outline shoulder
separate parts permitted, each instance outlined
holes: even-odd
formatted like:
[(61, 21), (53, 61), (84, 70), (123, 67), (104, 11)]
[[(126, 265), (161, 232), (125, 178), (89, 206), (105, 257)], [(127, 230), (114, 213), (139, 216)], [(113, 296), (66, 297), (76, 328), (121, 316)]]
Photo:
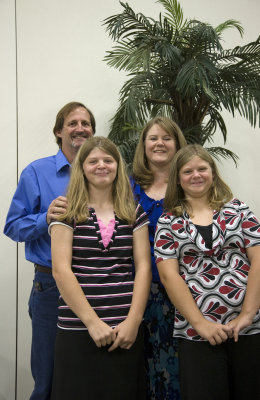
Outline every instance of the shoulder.
[(28, 167), (32, 166), (30, 167), (36, 168), (41, 167), (47, 165), (56, 163), (56, 155), (51, 155), (53, 156), (50, 156), (38, 159), (30, 163), (28, 166)]
[(130, 176), (129, 179), (132, 190), (134, 194), (135, 195), (140, 197), (140, 196), (142, 192), (141, 186), (136, 182), (133, 176)]
[(136, 219), (133, 226), (134, 230), (138, 227), (139, 228), (144, 225), (147, 225), (149, 222), (148, 217), (142, 206), (138, 203), (136, 207)]
[(36, 171), (42, 170), (42, 168), (45, 168), (56, 165), (56, 157), (57, 156), (54, 155), (50, 156), (38, 159), (33, 161), (24, 168), (23, 172), (25, 172), (25, 173), (33, 170)]
[(135, 210), (136, 216), (136, 221), (141, 218), (147, 218), (147, 215), (142, 206), (140, 203), (137, 203), (136, 206), (136, 212)]
[(46, 174), (51, 175), (55, 173), (56, 169), (56, 167), (55, 156), (52, 156), (43, 158), (34, 161), (29, 164), (22, 170), (18, 185), (24, 184), (30, 182), (30, 184), (36, 183), (41, 176), (45, 176)]
[(49, 225), (48, 230), (49, 235), (51, 235), (51, 230), (54, 225), (62, 226), (70, 229), (74, 232), (75, 226), (74, 222), (69, 223), (69, 222), (65, 220), (63, 221), (52, 220)]
[(141, 204), (140, 203), (136, 203), (136, 208), (135, 213), (136, 211), (136, 217), (140, 216), (141, 215), (146, 214)]
[(249, 209), (248, 205), (242, 201), (236, 198), (233, 198), (233, 199), (226, 203), (222, 208), (223, 211), (229, 213), (242, 213), (248, 211)]
[(172, 214), (173, 213), (168, 212), (164, 212), (160, 217), (159, 216), (158, 223), (166, 224), (164, 223), (171, 223), (171, 224), (175, 222), (175, 220), (182, 220), (182, 217), (177, 217)]

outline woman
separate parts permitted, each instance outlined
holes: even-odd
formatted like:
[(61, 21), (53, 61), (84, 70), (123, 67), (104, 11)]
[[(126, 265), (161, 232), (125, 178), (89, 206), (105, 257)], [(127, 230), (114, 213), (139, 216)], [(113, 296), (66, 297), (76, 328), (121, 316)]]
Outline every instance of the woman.
[(237, 199), (232, 199), (232, 192), (220, 177), (216, 165), (209, 153), (199, 145), (190, 145), (177, 153), (170, 173), (169, 182), (164, 204), (167, 211), (158, 220), (155, 242), (156, 261), (162, 281), (172, 302), (176, 308), (174, 335), (179, 338), (180, 381), (182, 400), (228, 400), (233, 399), (240, 400), (260, 398), (259, 372), (260, 368), (260, 228), (258, 220), (246, 205)]
[[(56, 342), (52, 400), (81, 399), (95, 400), (100, 399), (118, 400), (127, 399), (131, 400), (144, 399), (143, 336), (141, 323), (149, 291), (151, 280), (147, 218), (140, 205), (136, 207), (122, 159), (115, 145), (108, 139), (101, 137), (94, 137), (87, 140), (82, 146), (74, 162), (67, 195), (68, 207), (66, 213), (50, 225), (52, 248), (53, 274), (61, 295), (59, 306), (58, 330)], [(132, 257), (137, 268), (134, 282), (132, 275)]]
[(131, 181), (135, 198), (142, 206), (149, 218), (149, 236), (152, 260), (152, 286), (144, 318), (145, 332), (145, 353), (148, 391), (147, 398), (151, 400), (179, 400), (178, 361), (176, 357), (176, 345), (172, 337), (174, 317), (174, 310), (160, 281), (154, 258), (154, 237), (157, 220), (163, 211), (163, 202), (166, 190), (171, 164), (176, 151), (186, 145), (185, 139), (178, 125), (170, 119), (163, 117), (156, 117), (147, 124), (142, 133), (135, 154), (133, 165), (133, 177)]

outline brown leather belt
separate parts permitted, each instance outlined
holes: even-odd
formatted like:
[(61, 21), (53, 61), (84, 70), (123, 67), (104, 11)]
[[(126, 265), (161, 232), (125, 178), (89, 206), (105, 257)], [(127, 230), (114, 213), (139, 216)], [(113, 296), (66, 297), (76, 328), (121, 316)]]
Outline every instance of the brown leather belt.
[(52, 268), (35, 264), (35, 270), (40, 272), (52, 275)]

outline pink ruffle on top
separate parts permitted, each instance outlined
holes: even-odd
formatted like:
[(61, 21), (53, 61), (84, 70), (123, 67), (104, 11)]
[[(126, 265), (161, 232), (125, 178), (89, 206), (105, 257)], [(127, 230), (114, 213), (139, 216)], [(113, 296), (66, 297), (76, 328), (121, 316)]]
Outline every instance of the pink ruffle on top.
[(107, 247), (109, 243), (113, 233), (115, 225), (115, 219), (111, 219), (108, 224), (106, 226), (100, 218), (97, 218), (98, 224), (99, 224), (100, 232), (102, 240), (104, 247)]

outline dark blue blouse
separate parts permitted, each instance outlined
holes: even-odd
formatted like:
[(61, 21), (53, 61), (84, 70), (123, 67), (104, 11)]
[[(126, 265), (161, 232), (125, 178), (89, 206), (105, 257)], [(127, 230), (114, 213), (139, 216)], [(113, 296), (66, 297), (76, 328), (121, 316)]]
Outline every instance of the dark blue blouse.
[(151, 250), (152, 266), (152, 278), (153, 282), (159, 282), (160, 280), (154, 256), (154, 238), (156, 226), (158, 219), (163, 212), (163, 199), (159, 200), (155, 200), (146, 195), (146, 194), (139, 184), (138, 185), (131, 176), (130, 180), (134, 195), (136, 201), (141, 204), (148, 217), (150, 222), (148, 226), (149, 230), (149, 238)]

